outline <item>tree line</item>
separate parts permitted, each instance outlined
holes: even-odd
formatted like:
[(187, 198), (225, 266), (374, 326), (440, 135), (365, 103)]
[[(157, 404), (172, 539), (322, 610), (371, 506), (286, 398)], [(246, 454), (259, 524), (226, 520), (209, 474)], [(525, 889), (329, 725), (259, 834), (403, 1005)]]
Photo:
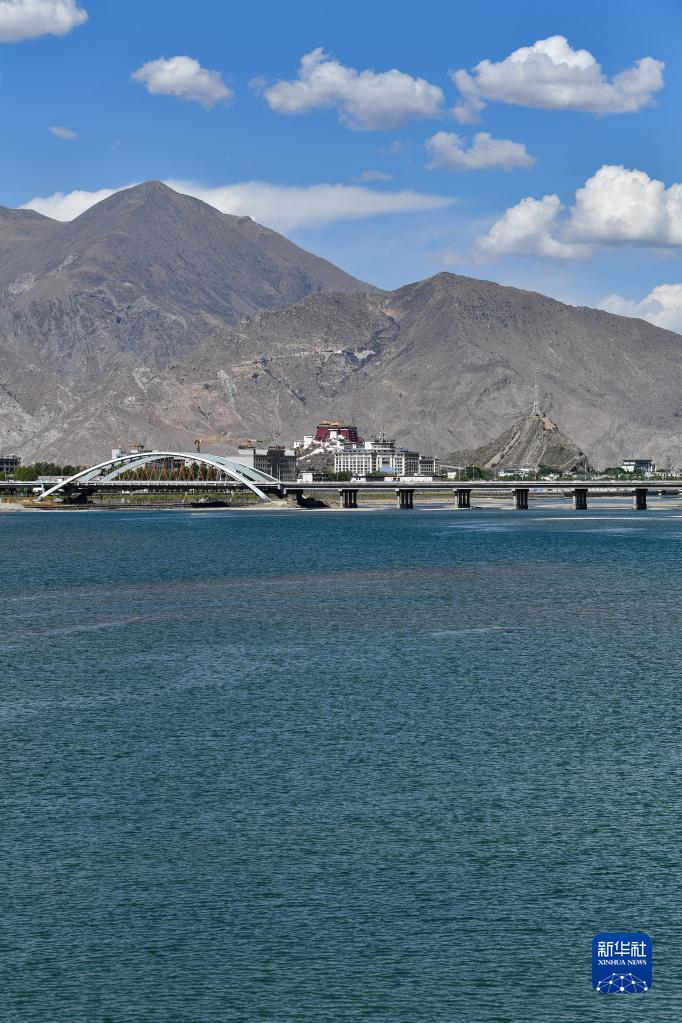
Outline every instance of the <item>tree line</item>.
[[(80, 467), (68, 464), (61, 466), (54, 463), (40, 461), (33, 463), (18, 467), (11, 473), (9, 478), (23, 482), (29, 482), (37, 480), (41, 476), (59, 476), (68, 477), (73, 475), (78, 472)], [(6, 478), (6, 474), (0, 472), (0, 478)]]

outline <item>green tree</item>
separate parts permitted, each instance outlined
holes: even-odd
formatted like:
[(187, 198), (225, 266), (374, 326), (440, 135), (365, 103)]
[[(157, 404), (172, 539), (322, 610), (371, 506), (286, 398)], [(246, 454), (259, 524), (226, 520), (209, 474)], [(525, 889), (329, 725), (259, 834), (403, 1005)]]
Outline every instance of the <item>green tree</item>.
[(18, 481), (27, 482), (34, 481), (39, 477), (40, 473), (36, 465), (18, 466), (14, 471), (13, 478)]

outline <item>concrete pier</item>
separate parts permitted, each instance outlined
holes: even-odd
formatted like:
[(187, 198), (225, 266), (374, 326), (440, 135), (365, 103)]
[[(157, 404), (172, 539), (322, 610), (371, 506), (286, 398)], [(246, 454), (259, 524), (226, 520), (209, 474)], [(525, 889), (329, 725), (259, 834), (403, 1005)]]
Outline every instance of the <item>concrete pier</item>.
[(413, 509), (414, 489), (400, 488), (396, 488), (396, 504), (399, 509)]
[(297, 507), (302, 505), (303, 489), (297, 489), (293, 490), (287, 487), (286, 494), (286, 502), (288, 506)]
[(514, 488), (513, 492), (514, 506), (515, 510), (528, 510), (528, 502), (529, 488)]
[(454, 491), (457, 497), (457, 509), (470, 509), (471, 507), (470, 499), (471, 495), (471, 488), (456, 488)]
[(636, 488), (634, 492), (633, 501), (633, 510), (647, 510), (647, 488)]
[(356, 489), (344, 488), (339, 490), (339, 506), (345, 509), (357, 508), (357, 498), (358, 490)]
[(573, 492), (573, 506), (575, 510), (587, 510), (587, 503), (588, 487), (576, 487)]

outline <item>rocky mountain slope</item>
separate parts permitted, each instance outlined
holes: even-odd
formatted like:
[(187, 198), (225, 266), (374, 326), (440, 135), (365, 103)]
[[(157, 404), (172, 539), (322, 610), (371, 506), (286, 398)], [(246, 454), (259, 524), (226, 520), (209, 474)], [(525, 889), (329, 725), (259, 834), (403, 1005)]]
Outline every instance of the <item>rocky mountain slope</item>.
[(682, 337), (645, 322), (558, 302), (541, 295), (447, 273), (386, 293), (371, 288), (248, 219), (230, 217), (154, 182), (112, 196), (67, 225), (21, 211), (4, 211), (0, 219), (0, 450), (73, 462), (97, 458), (114, 445), (136, 442), (189, 448), (195, 436), (207, 437), (216, 451), (230, 451), (241, 437), (289, 443), (329, 416), (357, 422), (366, 436), (382, 428), (401, 442), (438, 454), (485, 445), (531, 409), (533, 373), (537, 370), (542, 407), (595, 463), (612, 464), (628, 453), (682, 462)]
[(538, 294), (445, 273), (387, 294), (311, 296), (285, 309), (259, 313), (247, 322), (215, 336), (175, 371), (185, 416), (200, 412), (216, 428), (284, 440), (304, 435), (319, 418), (330, 417), (356, 422), (365, 435), (383, 428), (400, 441), (437, 454), (479, 446), (509, 427), (532, 407), (534, 371), (538, 371), (541, 405), (595, 462), (612, 464), (630, 451), (682, 461), (680, 426), (682, 411), (682, 337), (642, 321), (587, 308), (574, 308)]
[(45, 242), (53, 232), (59, 230), (59, 223), (33, 211), (11, 209), (0, 207), (0, 260), (17, 252), (20, 248), (33, 242), (40, 241)]
[(227, 216), (195, 198), (178, 194), (159, 182), (150, 182), (113, 195), (68, 223), (59, 223), (29, 211), (0, 209), (0, 445), (33, 454), (70, 450), (75, 457), (87, 457), (109, 446), (109, 436), (146, 434), (148, 420), (155, 418), (147, 394), (147, 383), (171, 361), (191, 352), (207, 337), (259, 309), (288, 305), (311, 292), (372, 290), (330, 263), (309, 253), (247, 217)]
[(559, 471), (580, 471), (591, 468), (588, 457), (551, 419), (544, 415), (533, 414), (521, 418), (502, 434), (480, 447), (452, 452), (443, 456), (443, 462), (453, 466), (466, 466), (473, 465), (488, 469), (506, 469), (530, 466), (546, 466)]

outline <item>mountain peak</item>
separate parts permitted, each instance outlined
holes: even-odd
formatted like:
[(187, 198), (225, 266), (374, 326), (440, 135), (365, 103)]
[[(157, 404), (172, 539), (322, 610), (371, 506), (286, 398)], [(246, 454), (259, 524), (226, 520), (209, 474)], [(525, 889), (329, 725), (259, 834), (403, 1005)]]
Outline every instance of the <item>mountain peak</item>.
[[(372, 290), (334, 265), (302, 249), (280, 235), (245, 218), (227, 216), (197, 198), (180, 193), (155, 179), (117, 191), (69, 222), (56, 222), (27, 211), (0, 212), (0, 296), (6, 291), (12, 314), (27, 316), (26, 330), (36, 336), (63, 315), (69, 326), (62, 323), (48, 339), (57, 359), (62, 357), (61, 347), (87, 350), (88, 329), (96, 332), (102, 350), (133, 354), (146, 365), (161, 365), (194, 349), (205, 337), (261, 310), (288, 305), (313, 292), (356, 292)], [(64, 341), (72, 331), (71, 346)]]
[(158, 212), (164, 209), (173, 210), (183, 206), (192, 207), (201, 206), (219, 215), (217, 211), (198, 200), (177, 192), (159, 180), (151, 180), (122, 189), (116, 192), (90, 207), (70, 223), (87, 222), (107, 216), (119, 217), (133, 211), (139, 211), (141, 206)]
[(508, 429), (492, 440), (476, 448), (452, 452), (443, 460), (447, 463), (454, 464), (474, 465), (488, 469), (511, 469), (528, 466), (546, 466), (554, 470), (567, 472), (590, 469), (589, 458), (571, 438), (561, 431), (557, 424), (546, 415), (529, 414), (521, 417)]
[(11, 255), (19, 247), (43, 240), (59, 229), (59, 223), (33, 210), (8, 208), (0, 206), (0, 257)]

